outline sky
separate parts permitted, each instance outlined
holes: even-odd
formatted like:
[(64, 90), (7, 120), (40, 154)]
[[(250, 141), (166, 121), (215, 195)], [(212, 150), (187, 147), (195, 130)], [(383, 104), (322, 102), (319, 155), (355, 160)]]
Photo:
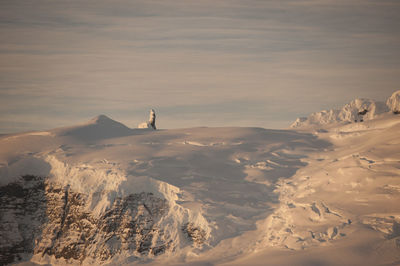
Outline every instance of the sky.
[(268, 128), (286, 128), (298, 117), (325, 109), (338, 108), (355, 98), (369, 98), (383, 101), (400, 87), (400, 0), (248, 0), (244, 1), (230, 0), (145, 0), (141, 1), (129, 0), (79, 0), (58, 1), (36, 0), (0, 0), (0, 133), (40, 130), (82, 123), (100, 114), (104, 114), (131, 127), (147, 120), (150, 108), (156, 109), (158, 128), (183, 128), (201, 126), (254, 126)]

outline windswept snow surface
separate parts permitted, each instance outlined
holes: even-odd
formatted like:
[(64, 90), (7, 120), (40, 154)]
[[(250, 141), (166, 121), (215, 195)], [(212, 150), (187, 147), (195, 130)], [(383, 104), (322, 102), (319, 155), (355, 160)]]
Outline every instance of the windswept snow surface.
[(290, 178), (282, 180), (276, 191), (279, 195), (279, 205), (270, 216), (259, 225), (257, 235), (263, 235), (252, 255), (237, 257), (235, 261), (230, 261), (225, 265), (400, 265), (400, 232), (399, 227), (400, 219), (400, 116), (388, 113), (377, 119), (361, 123), (354, 123), (341, 126), (333, 126), (313, 132), (321, 140), (326, 140), (333, 144), (327, 151), (311, 152), (303, 161), (308, 164), (299, 170)]
[(400, 137), (400, 115), (388, 114), (360, 123), (301, 130), (270, 130), (259, 128), (198, 128), (167, 130), (132, 130), (115, 121), (102, 116), (80, 126), (51, 130), (45, 133), (35, 134), (29, 133), (0, 137), (0, 161), (1, 187), (9, 184), (26, 174), (50, 177), (48, 181), (85, 196), (85, 205), (79, 207), (96, 219), (109, 210), (117, 200), (132, 194), (146, 192), (165, 201), (169, 208), (154, 220), (153, 228), (160, 231), (155, 239), (168, 243), (163, 253), (157, 256), (145, 253), (130, 254), (118, 250), (106, 260), (84, 258), (79, 261), (38, 254), (25, 259), (37, 263), (130, 264), (145, 263), (157, 265), (395, 265), (400, 263)]

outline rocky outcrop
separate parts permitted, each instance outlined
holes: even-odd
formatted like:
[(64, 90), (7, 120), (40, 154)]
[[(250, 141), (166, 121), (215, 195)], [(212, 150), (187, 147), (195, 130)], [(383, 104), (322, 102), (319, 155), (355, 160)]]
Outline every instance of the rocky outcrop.
[(156, 117), (154, 109), (151, 109), (150, 111), (149, 122), (150, 126), (155, 130), (156, 130), (156, 127), (155, 123)]
[(148, 129), (152, 129), (157, 130), (155, 122), (156, 120), (156, 115), (154, 109), (151, 109), (150, 111), (149, 120), (148, 122), (144, 122), (138, 125), (138, 128), (142, 128), (142, 129), (146, 128)]
[(328, 124), (339, 123), (363, 122), (365, 120), (370, 120), (375, 118), (381, 114), (390, 111), (395, 114), (400, 114), (400, 91), (396, 91), (387, 99), (386, 103), (376, 101), (368, 99), (356, 99), (345, 105), (339, 110), (331, 109), (333, 110), (325, 110), (313, 113), (307, 117), (303, 117), (297, 118), (295, 122), (292, 123), (291, 128), (301, 128), (311, 126), (319, 126)]
[(182, 228), (182, 230), (185, 234), (189, 240), (191, 240), (193, 244), (195, 247), (200, 246), (205, 242), (206, 238), (206, 233), (204, 230), (192, 223), (186, 223)]
[(373, 119), (378, 115), (388, 111), (387, 107), (384, 103), (371, 100), (367, 99), (356, 99), (345, 105), (339, 110), (324, 110), (319, 112), (313, 113), (307, 117), (302, 117), (297, 119), (291, 126), (293, 128), (299, 128), (307, 126), (318, 126), (335, 123), (348, 122), (360, 122), (365, 120), (369, 120)]
[(110, 260), (118, 253), (127, 252), (136, 258), (157, 256), (171, 248), (169, 244), (171, 240), (164, 236), (163, 229), (157, 226), (158, 221), (167, 213), (169, 207), (166, 200), (156, 197), (151, 193), (144, 192), (114, 199), (113, 204), (98, 215), (91, 214), (87, 205), (88, 195), (72, 191), (68, 186), (62, 187), (45, 178), (33, 176), (24, 176), (17, 181), (0, 188), (0, 261), (1, 265), (23, 260), (32, 255), (43, 257), (49, 256), (73, 263), (81, 263), (86, 260), (94, 259), (97, 261), (106, 262)]
[(33, 252), (36, 239), (41, 235), (41, 226), (47, 222), (46, 212), (47, 206), (46, 207), (45, 185), (42, 179), (32, 176), (25, 176), (17, 182), (11, 183), (0, 188), (0, 265), (5, 265), (23, 259), (24, 256)]
[(395, 92), (387, 99), (386, 103), (388, 107), (393, 113), (398, 114), (400, 113), (400, 90)]

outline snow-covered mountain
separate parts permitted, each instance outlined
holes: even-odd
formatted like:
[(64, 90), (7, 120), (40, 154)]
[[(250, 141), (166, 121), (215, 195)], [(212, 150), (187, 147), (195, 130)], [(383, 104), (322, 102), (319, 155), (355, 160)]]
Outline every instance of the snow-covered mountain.
[[(1, 138), (1, 165), (0, 226), (0, 264), (9, 263), (33, 257), (31, 260), (35, 262), (100, 264), (112, 261), (145, 259), (176, 250), (187, 245), (202, 245), (210, 230), (201, 213), (182, 207), (176, 203), (180, 189), (168, 183), (157, 180), (145, 174), (132, 174), (128, 171), (136, 171), (135, 164), (142, 164), (136, 159), (144, 155), (135, 150), (142, 145), (140, 135), (144, 130), (133, 130), (105, 116), (101, 115), (81, 125), (56, 129), (44, 132), (33, 132), (8, 136)], [(129, 138), (137, 140), (141, 144), (130, 143)]]
[(52, 134), (56, 136), (69, 136), (75, 139), (79, 139), (83, 140), (94, 141), (99, 139), (119, 137), (126, 136), (134, 134), (134, 130), (127, 127), (123, 124), (119, 122), (115, 121), (104, 115), (100, 115), (81, 125), (56, 129), (51, 131)]
[(328, 110), (324, 110), (319, 112), (313, 113), (307, 117), (302, 117), (297, 119), (291, 126), (293, 128), (303, 128), (309, 126), (318, 126), (330, 124), (360, 122), (373, 119), (379, 115), (390, 111), (394, 112), (400, 110), (400, 91), (396, 91), (387, 101), (386, 104), (382, 102), (378, 102), (373, 100), (367, 99), (356, 99), (352, 101), (344, 106), (339, 110), (334, 109)]
[(388, 103), (391, 111), (376, 116), (380, 107), (372, 101), (353, 102), (347, 109), (349, 114), (359, 107), (368, 110), (362, 123), (319, 124), (318, 130), (271, 130), (259, 128), (199, 128), (160, 130), (131, 129), (103, 115), (80, 125), (38, 132), (31, 132), (0, 136), (0, 264), (21, 263), (41, 264), (124, 265), (129, 264), (172, 265), (395, 265), (399, 261), (400, 223), (400, 140), (400, 115), (393, 114), (398, 103), (398, 96), (393, 96)]
[[(303, 164), (300, 160), (302, 149), (317, 149), (321, 143), (312, 136), (298, 133), (252, 128), (200, 128), (177, 130), (144, 131), (140, 129), (131, 129), (103, 115), (81, 125), (40, 132), (34, 132), (5, 136), (0, 139), (1, 181), (2, 188), (0, 233), (3, 239), (1, 261), (6, 263), (26, 258), (38, 263), (123, 263), (147, 260), (163, 254), (194, 254), (217, 245), (221, 240), (237, 236), (243, 231), (254, 229), (256, 221), (265, 216), (271, 208), (270, 203), (275, 197), (272, 191), (280, 176), (290, 176)], [(262, 173), (267, 170), (272, 174), (267, 179)], [(273, 149), (261, 147), (273, 145)]]

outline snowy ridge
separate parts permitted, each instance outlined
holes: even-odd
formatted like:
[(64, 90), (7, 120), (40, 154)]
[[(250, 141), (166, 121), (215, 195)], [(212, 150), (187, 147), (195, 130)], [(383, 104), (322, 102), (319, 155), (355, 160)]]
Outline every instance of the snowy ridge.
[(44, 160), (35, 156), (24, 156), (15, 160), (10, 163), (0, 165), (0, 175), (1, 177), (0, 182), (0, 186), (5, 186), (11, 182), (15, 181), (16, 177), (18, 177), (26, 175), (45, 176), (50, 172), (51, 166)]
[(123, 124), (112, 119), (104, 115), (99, 115), (86, 123), (76, 126), (62, 128), (56, 129), (51, 131), (54, 135), (71, 137), (77, 139), (87, 141), (93, 141), (106, 138), (110, 138), (128, 136), (134, 134), (135, 132), (134, 130), (127, 127)]
[[(342, 109), (338, 110), (325, 110), (320, 112), (312, 113), (309, 117), (305, 118), (298, 118), (290, 127), (295, 128), (302, 127), (312, 125), (321, 125), (337, 123), (344, 122), (353, 122), (363, 120), (367, 120), (374, 119), (378, 115), (388, 111), (388, 110), (385, 104), (380, 102), (375, 102), (374, 100), (364, 99), (356, 99), (349, 103), (345, 105)], [(365, 115), (361, 115), (362, 112), (365, 112)]]
[(179, 188), (173, 186), (153, 179), (148, 177), (141, 176), (137, 177), (127, 177), (123, 170), (117, 167), (111, 166), (105, 161), (100, 161), (94, 165), (86, 164), (82, 164), (73, 166), (60, 161), (53, 156), (49, 156), (45, 159), (51, 166), (50, 176), (53, 181), (63, 185), (68, 185), (75, 191), (81, 193), (95, 194), (100, 191), (111, 191), (117, 196), (125, 196), (131, 193), (146, 192), (150, 192), (171, 202), (174, 202), (177, 198), (176, 194), (179, 193)]
[(400, 108), (400, 91), (396, 91), (387, 101), (386, 104), (382, 102), (378, 102), (373, 100), (367, 99), (356, 99), (352, 101), (344, 106), (339, 110), (324, 110), (319, 112), (313, 113), (307, 117), (296, 118), (298, 119), (291, 125), (291, 128), (303, 128), (309, 126), (320, 126), (330, 124), (341, 123), (345, 123), (360, 122), (373, 119), (379, 115), (387, 112), (390, 110), (394, 112)]
[(164, 234), (169, 236), (170, 240), (169, 245), (176, 250), (187, 245), (187, 241), (182, 238), (181, 228), (189, 222), (204, 231), (206, 239), (209, 234), (210, 230), (208, 223), (204, 217), (197, 211), (193, 211), (176, 204), (180, 190), (179, 188), (170, 184), (144, 176), (134, 176), (128, 175), (119, 167), (104, 160), (94, 165), (85, 164), (73, 166), (61, 162), (52, 156), (48, 156), (46, 160), (51, 166), (50, 176), (52, 181), (64, 187), (68, 186), (72, 191), (88, 195), (87, 201), (85, 205), (85, 210), (91, 213), (96, 217), (100, 217), (106, 210), (111, 208), (117, 198), (123, 198), (133, 194), (139, 194), (143, 192), (150, 193), (156, 197), (166, 200), (168, 207), (168, 211), (160, 220), (156, 226), (164, 229)]
[[(192, 245), (191, 238), (195, 247), (201, 247), (209, 236), (210, 231), (207, 220), (197, 210), (190, 210), (177, 204), (179, 188), (164, 182), (143, 176), (127, 176), (124, 171), (104, 160), (95, 165), (86, 164), (72, 165), (60, 161), (49, 154), (43, 161), (39, 159), (23, 159), (15, 165), (22, 165), (32, 169), (39, 168), (47, 162), (48, 178), (32, 175), (25, 175), (21, 178), (15, 178), (2, 187), (5, 193), (0, 196), (2, 217), (1, 219), (0, 234), (6, 241), (0, 243), (0, 248), (3, 254), (0, 258), (1, 263), (13, 261), (15, 256), (21, 258), (22, 254), (13, 254), (12, 250), (24, 243), (36, 242), (35, 244), (23, 245), (22, 253), (32, 252), (35, 256), (30, 260), (37, 263), (80, 263), (85, 264), (124, 263), (128, 261), (149, 258), (162, 254), (178, 251), (182, 248)], [(18, 214), (27, 212), (24, 207), (35, 202), (40, 202), (31, 215), (36, 224), (26, 225), (25, 217)], [(20, 232), (17, 228), (27, 226), (35, 231)], [(13, 227), (11, 235), (7, 232), (6, 227)], [(21, 202), (24, 204), (13, 206), (14, 202)], [(113, 238), (111, 247), (108, 240)], [(14, 188), (22, 192), (13, 192)], [(14, 173), (9, 170), (8, 175)], [(47, 220), (40, 218), (47, 216)]]

